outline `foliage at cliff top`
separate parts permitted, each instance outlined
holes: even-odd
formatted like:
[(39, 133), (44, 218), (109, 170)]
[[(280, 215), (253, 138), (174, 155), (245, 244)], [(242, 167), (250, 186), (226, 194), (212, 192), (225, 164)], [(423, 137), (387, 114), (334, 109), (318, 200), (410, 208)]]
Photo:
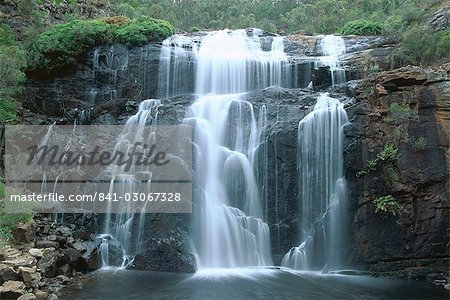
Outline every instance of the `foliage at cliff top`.
[(25, 54), (15, 39), (11, 30), (8, 26), (0, 24), (0, 123), (11, 121), (16, 119), (15, 109), (19, 106), (13, 98), (21, 89), (20, 83), (26, 78), (22, 70), (25, 66)]
[(29, 47), (28, 64), (29, 70), (36, 70), (51, 71), (60, 68), (75, 65), (78, 57), (96, 45), (108, 43), (119, 43), (130, 47), (143, 45), (150, 42), (157, 42), (162, 40), (174, 33), (174, 28), (169, 22), (146, 17), (142, 17), (132, 20), (122, 16), (118, 16), (103, 19), (89, 20), (76, 20), (63, 24), (53, 26), (46, 31), (38, 35)]
[(382, 26), (379, 23), (366, 20), (362, 19), (354, 21), (353, 21), (346, 23), (342, 29), (341, 33), (345, 35), (377, 35), (381, 34), (382, 30)]

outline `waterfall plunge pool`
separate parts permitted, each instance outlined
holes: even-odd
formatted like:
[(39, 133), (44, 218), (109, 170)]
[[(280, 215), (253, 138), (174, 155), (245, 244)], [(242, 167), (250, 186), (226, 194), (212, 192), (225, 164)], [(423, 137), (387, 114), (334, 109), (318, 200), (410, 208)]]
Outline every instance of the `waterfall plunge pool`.
[(64, 289), (61, 299), (234, 299), (379, 299), (448, 299), (447, 292), (426, 282), (388, 278), (353, 275), (337, 275), (323, 274), (319, 272), (305, 272), (282, 268), (264, 269), (220, 269), (202, 270), (194, 274), (153, 272), (147, 271), (136, 271), (113, 268), (105, 268), (87, 275), (76, 285)]

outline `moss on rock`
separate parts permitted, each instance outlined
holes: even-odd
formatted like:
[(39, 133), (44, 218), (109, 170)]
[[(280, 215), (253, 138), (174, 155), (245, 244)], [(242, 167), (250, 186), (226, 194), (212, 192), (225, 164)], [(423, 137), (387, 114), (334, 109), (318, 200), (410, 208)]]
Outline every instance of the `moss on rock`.
[(30, 71), (40, 70), (50, 72), (56, 69), (76, 65), (78, 57), (93, 47), (102, 44), (119, 43), (130, 47), (143, 45), (150, 42), (157, 42), (162, 40), (174, 33), (174, 27), (167, 21), (144, 17), (138, 19), (132, 20), (122, 16), (117, 16), (108, 18), (92, 20), (75, 20), (64, 24), (54, 25), (48, 30), (38, 35), (29, 48), (28, 57), (28, 67)]

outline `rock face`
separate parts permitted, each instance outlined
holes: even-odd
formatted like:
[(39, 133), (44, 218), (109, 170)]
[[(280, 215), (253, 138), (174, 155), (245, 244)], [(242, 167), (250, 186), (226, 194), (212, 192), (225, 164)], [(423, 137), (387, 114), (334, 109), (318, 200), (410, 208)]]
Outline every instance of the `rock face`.
[[(54, 223), (54, 219), (39, 215), (35, 216), (34, 221), (21, 225), (16, 232), (15, 247), (7, 246), (3, 247), (3, 256), (0, 263), (0, 283), (1, 299), (47, 299), (47, 294), (57, 292), (83, 272), (100, 268), (101, 262), (97, 254), (100, 243), (89, 233), (89, 228), (97, 228), (91, 225), (92, 220), (87, 214), (85, 220), (80, 216), (65, 214), (65, 224)], [(22, 228), (33, 228), (27, 235), (27, 239), (18, 239), (16, 235), (22, 236)]]
[[(449, 64), (437, 70), (426, 70), (416, 67), (406, 67), (393, 71), (374, 74), (359, 82), (354, 90), (357, 102), (349, 111), (352, 123), (344, 129), (347, 136), (345, 152), (346, 177), (349, 183), (350, 201), (354, 214), (349, 263), (357, 268), (381, 272), (399, 271), (404, 274), (424, 274), (434, 271), (448, 272), (449, 254), (449, 189), (450, 154), (449, 150), (450, 98)], [(400, 155), (388, 169), (385, 165), (380, 165), (364, 176), (357, 176), (358, 171), (362, 170), (369, 160), (373, 160), (382, 150), (387, 142), (398, 149)], [(405, 210), (399, 215), (383, 217), (376, 213), (372, 202), (376, 197), (392, 195)], [(401, 113), (396, 105), (402, 105)]]
[[(440, 71), (427, 71), (412, 67), (369, 75), (366, 80), (350, 82), (347, 87), (354, 103), (347, 108), (352, 122), (344, 129), (347, 136), (345, 155), (346, 177), (348, 181), (353, 222), (348, 251), (348, 266), (382, 272), (405, 270), (442, 270), (448, 261), (448, 201), (446, 197), (450, 154), (448, 149), (449, 115), (449, 87), (448, 66)], [(30, 124), (56, 123), (74, 124), (122, 124), (135, 112), (140, 101), (157, 96), (160, 45), (151, 45), (127, 50), (118, 44), (96, 48), (80, 62), (76, 69), (44, 78), (39, 74), (32, 74), (23, 97), (24, 106), (33, 111), (23, 118)], [(267, 169), (266, 183), (267, 217), (271, 233), (271, 241), (274, 263), (278, 264), (290, 248), (300, 244), (297, 166), (297, 139), (298, 123), (309, 111), (318, 94), (309, 89), (268, 88), (248, 94), (248, 100), (257, 111), (264, 104), (267, 108), (266, 148), (268, 161), (260, 163)], [(76, 217), (65, 220), (67, 224), (78, 224), (74, 227), (57, 229), (38, 225), (38, 238), (35, 243), (36, 248), (54, 248), (58, 254), (46, 254), (37, 250), (30, 251), (30, 256), (40, 260), (44, 275), (54, 277), (69, 270), (86, 271), (100, 267), (101, 261), (97, 242), (92, 240), (98, 230), (102, 217), (92, 214), (87, 216), (91, 223), (80, 227)], [(136, 269), (177, 272), (192, 272), (196, 267), (188, 241), (190, 226), (189, 215), (146, 215), (142, 250), (137, 251), (134, 263)], [(344, 57), (348, 79), (357, 79), (379, 70), (392, 68), (389, 58), (394, 48), (390, 42), (376, 37), (348, 37), (346, 41), (349, 54)], [(373, 159), (393, 136), (400, 134), (397, 120), (386, 120), (391, 103), (406, 104), (417, 118), (408, 121), (407, 132), (408, 138), (397, 143), (401, 157), (395, 161), (394, 173), (399, 177), (390, 185), (385, 182), (382, 169), (361, 177), (355, 175), (364, 168), (367, 161)], [(193, 75), (183, 74), (186, 86), (183, 94), (165, 99), (159, 110), (158, 123), (162, 125), (179, 124), (185, 115), (186, 109), (194, 100), (192, 93), (194, 89)], [(393, 195), (406, 210), (399, 218), (382, 217), (375, 213), (372, 202), (377, 196)], [(285, 45), (289, 55), (317, 55), (317, 37), (297, 36)], [(329, 70), (315, 70), (315, 81), (329, 87)], [(427, 139), (424, 147), (418, 141), (425, 135)], [(366, 64), (372, 62), (372, 69)], [(342, 100), (349, 100), (340, 94)]]

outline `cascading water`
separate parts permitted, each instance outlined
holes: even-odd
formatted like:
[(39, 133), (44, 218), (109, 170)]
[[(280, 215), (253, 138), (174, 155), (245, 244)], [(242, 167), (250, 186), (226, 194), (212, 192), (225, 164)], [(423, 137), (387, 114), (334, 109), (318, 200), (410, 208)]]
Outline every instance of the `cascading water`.
[(185, 74), (192, 74), (195, 67), (195, 63), (197, 54), (197, 46), (194, 40), (186, 36), (174, 35), (163, 41), (161, 50), (158, 77), (158, 97), (162, 99), (186, 93), (189, 91), (189, 78)]
[(258, 155), (266, 155), (264, 149), (259, 149), (262, 137), (261, 133), (267, 121), (265, 106), (260, 107), (258, 119), (255, 117), (253, 105), (245, 100), (245, 92), (274, 85), (280, 85), (286, 59), (283, 49), (283, 38), (273, 38), (271, 51), (262, 51), (257, 29), (248, 34), (243, 30), (230, 31), (224, 30), (211, 33), (203, 39), (198, 51), (196, 81), (197, 100), (189, 109), (185, 122), (195, 128), (195, 144), (197, 151), (195, 174), (196, 185), (198, 193), (194, 218), (194, 245), (198, 269), (213, 268), (224, 268), (272, 265), (270, 246), (269, 228), (265, 221), (266, 204), (261, 200), (266, 198), (257, 182), (265, 176), (263, 167), (258, 164)]
[[(126, 266), (132, 259), (132, 255), (140, 250), (145, 222), (145, 213), (135, 214), (136, 209), (132, 207), (136, 203), (124, 201), (120, 210), (125, 212), (112, 215), (108, 212), (105, 216), (105, 224), (104, 233), (97, 236), (102, 242), (100, 249), (103, 267), (112, 266)], [(138, 112), (133, 116), (129, 118), (114, 150), (127, 154), (131, 151), (136, 143), (149, 144), (154, 137), (151, 135), (144, 134), (144, 125), (157, 125), (158, 109), (161, 105), (161, 101), (152, 99), (141, 102)], [(150, 180), (146, 183), (140, 183), (140, 180), (136, 180), (136, 175), (144, 173), (149, 173), (145, 166), (137, 167), (133, 165), (130, 170), (124, 172), (124, 166), (113, 166), (110, 172), (112, 177), (109, 189), (110, 194), (116, 193), (120, 195), (131, 194), (135, 191), (140, 189), (139, 185), (143, 184), (145, 191), (150, 192)], [(135, 241), (132, 240), (133, 224), (137, 224), (137, 233)]]
[(340, 254), (343, 250), (343, 227), (345, 216), (346, 199), (345, 194), (345, 184), (343, 164), (343, 147), (344, 139), (343, 126), (349, 121), (343, 105), (339, 100), (322, 95), (318, 99), (313, 111), (300, 121), (298, 129), (298, 164), (299, 186), (299, 199), (301, 215), (301, 222), (302, 242), (300, 246), (292, 248), (285, 256), (282, 262), (283, 266), (291, 267), (297, 269), (313, 269), (327, 264), (331, 266), (338, 266), (340, 262)]
[(318, 66), (326, 66), (330, 67), (331, 78), (333, 86), (341, 84), (345, 82), (346, 80), (345, 70), (342, 66), (339, 60), (339, 56), (346, 53), (346, 47), (344, 39), (342, 37), (333, 35), (326, 35), (321, 38), (320, 43), (320, 48), (322, 52), (323, 56), (319, 57)]

